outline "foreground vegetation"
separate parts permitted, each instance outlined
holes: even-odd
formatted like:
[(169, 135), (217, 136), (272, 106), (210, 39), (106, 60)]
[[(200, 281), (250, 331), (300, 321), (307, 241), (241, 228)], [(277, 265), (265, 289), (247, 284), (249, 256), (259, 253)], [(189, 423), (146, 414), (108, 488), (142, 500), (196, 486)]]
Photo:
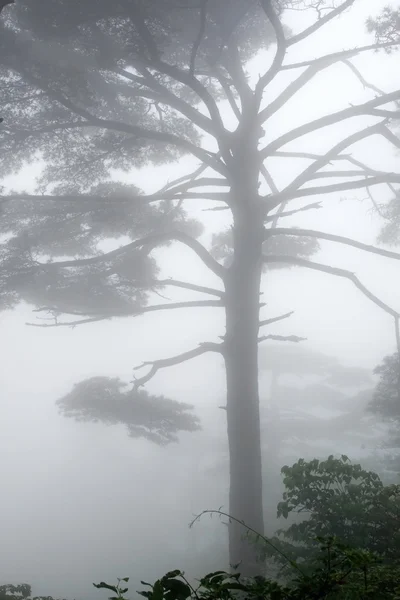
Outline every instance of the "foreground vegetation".
[[(317, 459), (307, 462), (300, 458), (294, 465), (282, 467), (285, 491), (277, 509), (278, 516), (295, 517), (286, 529), (278, 531), (274, 538), (269, 539), (241, 523), (245, 535), (249, 536), (258, 552), (260, 575), (248, 578), (241, 577), (240, 565), (232, 565), (232, 572), (218, 571), (209, 573), (193, 584), (181, 570), (170, 571), (154, 583), (141, 582), (145, 589), (136, 592), (149, 600), (230, 600), (238, 597), (251, 599), (280, 600), (310, 600), (314, 599), (357, 600), (400, 600), (400, 485), (384, 485), (376, 473), (364, 470), (360, 465), (351, 463), (347, 456), (336, 458), (330, 456), (324, 462)], [(28, 584), (0, 586), (0, 600), (31, 600), (31, 589)], [(118, 579), (117, 586), (103, 582), (94, 584), (96, 588), (109, 590), (113, 593), (108, 600), (127, 600), (129, 577)], [(236, 519), (219, 510), (201, 513), (216, 513), (239, 523)], [(274, 577), (267, 576), (272, 566), (276, 566)], [(36, 597), (32, 600), (54, 600), (50, 597)]]

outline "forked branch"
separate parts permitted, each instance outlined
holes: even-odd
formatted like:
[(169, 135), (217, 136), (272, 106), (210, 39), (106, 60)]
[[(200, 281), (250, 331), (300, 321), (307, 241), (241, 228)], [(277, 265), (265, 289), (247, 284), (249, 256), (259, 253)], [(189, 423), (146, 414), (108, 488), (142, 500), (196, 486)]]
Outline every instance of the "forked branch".
[(139, 366), (134, 368), (135, 371), (147, 366), (151, 367), (147, 374), (140, 378), (135, 378), (133, 383), (135, 388), (138, 388), (144, 385), (154, 377), (160, 369), (161, 369), (177, 365), (185, 362), (209, 352), (216, 352), (222, 354), (224, 345), (222, 344), (207, 342), (209, 343), (201, 343), (197, 348), (170, 358), (144, 362)]

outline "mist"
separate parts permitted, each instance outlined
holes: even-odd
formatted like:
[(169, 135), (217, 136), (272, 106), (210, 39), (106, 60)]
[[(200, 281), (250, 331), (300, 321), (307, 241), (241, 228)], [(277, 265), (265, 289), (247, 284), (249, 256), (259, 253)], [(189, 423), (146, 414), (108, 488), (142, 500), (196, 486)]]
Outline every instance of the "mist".
[[(218, 343), (225, 332), (225, 317), (223, 308), (184, 309), (157, 312), (69, 327), (42, 328), (30, 326), (45, 323), (33, 305), (23, 301), (11, 309), (0, 312), (2, 367), (0, 373), (0, 480), (2, 485), (0, 563), (0, 583), (31, 583), (34, 594), (73, 599), (108, 597), (91, 584), (129, 576), (131, 593), (140, 588), (140, 580), (153, 581), (169, 570), (180, 568), (195, 578), (215, 569), (229, 569), (227, 528), (221, 518), (205, 515), (190, 528), (193, 518), (206, 509), (229, 509), (229, 457), (226, 410), (226, 385), (223, 360), (218, 354), (210, 353), (160, 371), (144, 386), (147, 392), (192, 405), (202, 424), (199, 431), (179, 433), (179, 442), (160, 447), (144, 437), (130, 438), (125, 426), (78, 421), (61, 416), (55, 401), (69, 393), (75, 383), (93, 377), (118, 377), (129, 386), (149, 368), (133, 370), (144, 362), (174, 357), (206, 342)], [(275, 514), (283, 489), (281, 467), (302, 457), (308, 459), (344, 454), (385, 476), (379, 461), (379, 449), (387, 429), (365, 410), (378, 379), (372, 372), (385, 356), (397, 352), (393, 319), (373, 303), (346, 279), (301, 268), (270, 270), (263, 277), (261, 319), (294, 311), (291, 317), (271, 326), (270, 334), (306, 338), (295, 344), (266, 341), (259, 348), (259, 378), (265, 530), (271, 536), (286, 521)], [(365, 89), (350, 70), (340, 63), (322, 71), (267, 122), (264, 145), (290, 129), (331, 112), (372, 99), (375, 92)], [(285, 220), (284, 226), (320, 230), (375, 245), (382, 225), (364, 188), (315, 198), (323, 204), (322, 210), (301, 212)], [(365, 287), (400, 313), (399, 262), (321, 239), (314, 261), (355, 272)], [(379, 0), (360, 0), (349, 10), (288, 52), (288, 64), (372, 42), (364, 23), (369, 16), (379, 14), (387, 2)], [(159, 279), (173, 278), (218, 288), (218, 278), (194, 255), (178, 246), (156, 248), (152, 254), (160, 267)], [(113, 177), (151, 194), (198, 165), (196, 157), (184, 156), (171, 164), (149, 165), (124, 171), (113, 168)], [(399, 53), (370, 52), (355, 57), (354, 63), (367, 79), (387, 93), (400, 88)], [(375, 122), (376, 117), (360, 116), (296, 141), (295, 151), (323, 153), (344, 137)], [(387, 142), (373, 136), (357, 145), (357, 156), (378, 171), (399, 172), (399, 155)], [(211, 236), (232, 224), (227, 211), (206, 211), (214, 205), (188, 199), (187, 214), (205, 224), (199, 240), (209, 247)], [(325, 356), (344, 369), (360, 368), (365, 378), (347, 387), (327, 384), (325, 373), (313, 372), (313, 356)], [(4, 176), (2, 183), (6, 192), (32, 193), (45, 162), (38, 159)], [(311, 353), (303, 373), (281, 369), (277, 393), (268, 356), (274, 350)], [(270, 159), (266, 163), (279, 189), (285, 186), (307, 165), (302, 161)], [(288, 10), (282, 20), (294, 34), (307, 28), (315, 19), (313, 11)], [(274, 43), (251, 59), (249, 70), (253, 84), (272, 62), (275, 50)], [(193, 291), (169, 288), (151, 296), (152, 303), (189, 301), (198, 298)], [(282, 72), (268, 89), (267, 104), (296, 77), (291, 70)], [(235, 118), (226, 100), (219, 104), (227, 129), (235, 129)], [(372, 191), (377, 205), (391, 197), (383, 184)], [(334, 421), (354, 411), (357, 415), (348, 427)], [(102, 251), (120, 246), (120, 241), (105, 241)], [(290, 209), (303, 205), (294, 199)]]

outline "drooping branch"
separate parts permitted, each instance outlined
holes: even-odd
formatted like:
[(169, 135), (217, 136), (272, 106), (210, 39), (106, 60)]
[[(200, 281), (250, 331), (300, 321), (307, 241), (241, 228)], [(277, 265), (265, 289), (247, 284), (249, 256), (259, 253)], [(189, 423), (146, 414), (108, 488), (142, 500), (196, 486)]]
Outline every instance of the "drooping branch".
[(333, 267), (298, 257), (281, 255), (266, 255), (263, 259), (266, 264), (271, 263), (281, 263), (303, 267), (323, 272), (350, 280), (363, 294), (377, 306), (396, 319), (400, 317), (400, 314), (382, 301), (365, 287), (354, 273), (344, 269)]
[(355, 0), (345, 0), (343, 3), (324, 16), (319, 19), (314, 23), (303, 31), (288, 39), (287, 43), (289, 47), (305, 39), (321, 28), (325, 26), (328, 22), (334, 19), (348, 8), (354, 4)]
[(265, 326), (267, 326), (274, 323), (288, 318), (294, 314), (294, 310), (290, 312), (286, 313), (279, 316), (263, 320), (260, 321), (259, 324), (260, 327)]
[(134, 249), (145, 248), (149, 251), (154, 248), (167, 242), (174, 241), (178, 241), (192, 249), (202, 261), (214, 274), (223, 279), (225, 274), (225, 269), (221, 264), (216, 261), (202, 244), (190, 236), (180, 231), (174, 231), (174, 232), (154, 234), (127, 244), (121, 247), (106, 253), (94, 257), (61, 261), (55, 261), (47, 263), (41, 263), (34, 269), (47, 269), (86, 266), (105, 262), (118, 257)]
[(321, 117), (296, 128), (277, 138), (260, 151), (260, 155), (263, 160), (288, 143), (297, 139), (305, 135), (353, 117), (370, 114), (371, 110), (380, 106), (400, 99), (400, 90), (395, 91), (375, 98), (362, 104), (354, 105), (350, 107), (325, 116)]
[(308, 229), (296, 228), (277, 228), (275, 229), (268, 229), (266, 232), (266, 239), (272, 236), (279, 235), (287, 235), (305, 237), (311, 237), (319, 239), (324, 239), (328, 241), (336, 242), (350, 246), (361, 250), (397, 260), (400, 260), (400, 253), (390, 251), (376, 247), (372, 245), (362, 243), (347, 237)]
[(269, 340), (287, 342), (291, 342), (298, 343), (302, 341), (306, 341), (308, 339), (306, 338), (293, 335), (286, 336), (276, 335), (265, 335), (267, 336), (262, 336), (258, 338), (258, 342), (260, 343), (264, 341)]
[(133, 387), (138, 388), (144, 385), (155, 376), (160, 369), (171, 367), (185, 362), (209, 352), (215, 352), (223, 354), (224, 350), (224, 344), (209, 343), (202, 343), (196, 348), (192, 350), (170, 358), (144, 362), (139, 366), (134, 368), (134, 370), (138, 370), (146, 366), (151, 366), (151, 368), (147, 374), (140, 378), (135, 378)]

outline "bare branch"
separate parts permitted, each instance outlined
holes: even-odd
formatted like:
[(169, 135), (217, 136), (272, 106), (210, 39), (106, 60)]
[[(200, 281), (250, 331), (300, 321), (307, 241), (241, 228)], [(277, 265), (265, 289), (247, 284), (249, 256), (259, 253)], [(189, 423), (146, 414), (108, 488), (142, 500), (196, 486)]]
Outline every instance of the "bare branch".
[[(270, 156), (280, 158), (278, 157), (285, 158), (295, 158), (311, 160), (316, 160), (324, 156), (319, 154), (313, 153), (304, 152), (288, 151), (277, 151), (271, 153)], [(330, 160), (344, 160), (348, 159), (351, 155), (340, 155)]]
[[(62, 326), (67, 327), (73, 327), (84, 324), (116, 318), (138, 317), (146, 313), (166, 310), (170, 310), (190, 308), (219, 307), (224, 307), (224, 302), (221, 300), (200, 300), (196, 301), (187, 301), (172, 303), (147, 306), (139, 308), (135, 310), (130, 310), (105, 314), (101, 314), (77, 321), (69, 322), (58, 322), (56, 319), (54, 323), (26, 323), (27, 325), (35, 327), (58, 327)], [(61, 313), (66, 314), (83, 315), (86, 314), (67, 310), (61, 310), (57, 307), (41, 307), (33, 312), (45, 312), (57, 314)], [(93, 314), (91, 311), (89, 314)]]
[(263, 123), (268, 119), (287, 103), (290, 98), (291, 98), (301, 89), (317, 74), (323, 69), (328, 67), (335, 62), (332, 58), (331, 62), (327, 60), (323, 65), (320, 64), (312, 65), (295, 80), (288, 85), (281, 94), (260, 112), (258, 118), (261, 125)]
[(397, 260), (400, 260), (400, 253), (393, 252), (370, 245), (362, 243), (347, 237), (332, 234), (309, 229), (293, 228), (278, 228), (274, 229), (268, 229), (266, 232), (266, 240), (271, 236), (280, 235), (286, 235), (317, 238), (340, 243), (368, 252), (376, 254)]
[(235, 116), (240, 122), (241, 116), (241, 112), (239, 107), (231, 90), (229, 81), (224, 76), (216, 67), (214, 71), (215, 76), (222, 88), (228, 101)]
[(279, 193), (279, 190), (267, 168), (266, 168), (264, 164), (260, 164), (260, 171), (264, 178), (272, 193), (275, 194)]
[(223, 279), (225, 274), (225, 268), (215, 260), (202, 244), (190, 236), (182, 232), (176, 231), (150, 235), (144, 238), (135, 241), (116, 249), (98, 256), (88, 258), (62, 261), (57, 261), (46, 263), (42, 263), (34, 269), (46, 269), (85, 266), (105, 262), (118, 257), (134, 249), (145, 248), (149, 252), (156, 247), (170, 241), (176, 241), (180, 242), (193, 250), (202, 261), (214, 274)]
[(339, 155), (344, 150), (350, 146), (370, 136), (382, 133), (383, 126), (381, 122), (372, 126), (368, 127), (349, 136), (342, 140), (334, 146), (324, 155), (317, 159), (310, 165), (287, 186), (282, 192), (283, 194), (292, 190), (296, 190), (309, 181), (317, 171), (329, 164), (333, 158)]
[(397, 319), (400, 317), (400, 314), (382, 301), (365, 287), (357, 277), (355, 274), (347, 270), (326, 265), (310, 261), (299, 257), (280, 255), (267, 255), (263, 257), (264, 263), (283, 263), (307, 268), (323, 272), (350, 280), (365, 296), (384, 311)]
[(223, 354), (224, 345), (215, 343), (202, 343), (195, 349), (170, 358), (153, 361), (148, 361), (137, 367), (133, 370), (138, 370), (146, 366), (151, 366), (150, 371), (144, 376), (140, 378), (135, 378), (134, 385), (135, 388), (141, 387), (154, 377), (159, 370), (165, 368), (177, 365), (202, 355), (209, 352), (215, 352)]
[(274, 323), (288, 318), (294, 314), (294, 310), (290, 312), (286, 313), (279, 316), (263, 320), (259, 322), (259, 326), (261, 327), (263, 326), (267, 326)]
[(267, 340), (281, 341), (286, 342), (291, 342), (298, 343), (302, 341), (306, 341), (308, 339), (307, 338), (295, 336), (295, 335), (286, 336), (276, 335), (265, 335), (267, 336), (262, 336), (258, 338), (258, 342), (260, 343)]
[(352, 64), (350, 60), (346, 59), (345, 58), (342, 62), (352, 71), (364, 87), (372, 90), (380, 95), (384, 95), (386, 93), (385, 92), (373, 84), (367, 81), (366, 80), (358, 69)]
[(321, 195), (354, 189), (360, 189), (375, 185), (391, 183), (400, 183), (400, 174), (392, 173), (388, 173), (372, 177), (367, 177), (363, 180), (351, 181), (325, 186), (311, 187), (287, 192), (283, 191), (273, 198), (270, 209), (274, 208), (282, 202), (294, 199), (316, 195)]
[[(279, 209), (278, 214), (279, 219), (291, 216), (300, 212), (309, 210), (314, 209), (321, 209), (322, 207), (321, 202), (315, 202), (317, 203), (312, 203), (298, 209), (291, 210), (289, 211), (285, 211), (281, 210), (284, 206), (284, 204), (281, 205)], [(266, 217), (265, 222), (270, 222), (275, 220), (276, 216), (275, 214)]]
[(296, 63), (289, 64), (281, 66), (281, 70), (288, 70), (307, 67), (317, 63), (321, 64), (326, 61), (339, 60), (352, 57), (360, 53), (368, 51), (374, 51), (400, 45), (400, 41), (394, 41), (380, 44), (372, 44), (363, 46), (356, 48), (333, 53), (313, 59)]
[(25, 325), (27, 326), (41, 328), (67, 327), (75, 328), (77, 326), (111, 319), (113, 317), (107, 316), (100, 316), (96, 317), (92, 317), (75, 321), (69, 322), (59, 322), (56, 320), (51, 323), (36, 323), (26, 322)]
[(195, 73), (195, 66), (197, 54), (198, 51), (204, 36), (206, 24), (207, 12), (207, 8), (208, 0), (202, 0), (200, 6), (200, 25), (198, 34), (193, 46), (190, 59), (190, 64), (189, 71), (190, 75), (194, 77)]
[[(336, 171), (332, 170), (333, 171), (322, 171), (310, 176), (310, 180), (330, 178), (351, 177), (355, 177), (366, 176), (366, 172), (363, 170), (340, 170)], [(369, 175), (372, 171), (377, 174), (385, 174), (381, 171), (374, 171), (372, 170), (368, 172)]]
[(385, 126), (382, 130), (382, 135), (390, 142), (399, 149), (400, 149), (400, 139), (391, 131), (387, 128)]
[(170, 279), (158, 280), (154, 280), (149, 283), (150, 286), (159, 287), (170, 286), (177, 287), (211, 295), (216, 296), (222, 299), (225, 297), (225, 292), (212, 288), (178, 280)]
[(395, 91), (373, 99), (367, 102), (344, 109), (317, 119), (298, 127), (283, 135), (273, 141), (260, 151), (261, 158), (264, 159), (273, 154), (277, 150), (288, 143), (303, 136), (328, 126), (356, 116), (366, 115), (370, 114), (371, 109), (400, 99), (400, 90)]
[(289, 39), (287, 43), (289, 47), (305, 39), (324, 26), (330, 21), (336, 17), (354, 4), (355, 0), (346, 0), (339, 6), (335, 9), (325, 15), (318, 20), (312, 25), (303, 31)]
[(267, 72), (259, 79), (255, 89), (255, 97), (257, 102), (257, 106), (259, 106), (262, 99), (263, 92), (266, 87), (274, 78), (279, 71), (283, 63), (285, 57), (287, 46), (283, 27), (281, 22), (272, 5), (271, 0), (261, 0), (261, 5), (275, 32), (277, 47), (276, 52), (271, 66)]

